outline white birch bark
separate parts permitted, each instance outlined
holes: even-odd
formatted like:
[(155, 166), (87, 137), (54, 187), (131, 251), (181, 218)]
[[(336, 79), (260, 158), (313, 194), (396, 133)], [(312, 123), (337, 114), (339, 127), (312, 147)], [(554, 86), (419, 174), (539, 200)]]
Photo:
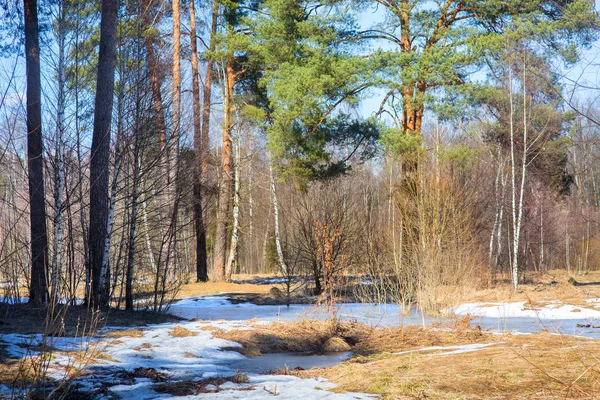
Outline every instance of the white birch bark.
[(232, 215), (233, 213), (233, 223), (230, 250), (225, 272), (225, 280), (230, 282), (237, 255), (237, 248), (239, 237), (239, 233), (240, 189), (240, 162), (239, 135), (238, 137), (235, 153), (234, 166), (234, 198)]
[[(518, 287), (518, 275), (519, 269), (518, 258), (521, 228), (523, 213), (523, 202), (526, 176), (528, 143), (527, 142), (527, 120), (526, 105), (525, 76), (522, 83), (523, 89), (523, 150), (521, 166), (519, 187), (517, 184), (516, 172), (514, 127), (513, 120), (514, 112), (512, 86), (512, 74), (510, 74), (509, 90), (510, 98), (510, 125), (511, 147), (511, 164), (512, 186), (512, 206), (513, 238), (512, 277), (513, 290), (516, 291)], [(517, 204), (517, 191), (519, 200)]]
[(287, 266), (284, 259), (281, 243), (279, 221), (279, 210), (276, 189), (275, 181), (273, 171), (271, 158), (269, 156), (269, 171), (272, 200), (274, 212), (275, 234), (276, 247), (280, 266), (281, 272), (284, 276), (287, 276)]
[(65, 101), (65, 68), (64, 64), (65, 52), (65, 44), (66, 32), (65, 34), (64, 6), (63, 2), (59, 2), (58, 39), (58, 56), (57, 77), (58, 81), (56, 135), (55, 148), (54, 185), (53, 244), (53, 253), (51, 283), (51, 296), (55, 302), (60, 296), (59, 289), (59, 283), (62, 272), (63, 227), (62, 218), (64, 178), (63, 136), (65, 128), (64, 125)]

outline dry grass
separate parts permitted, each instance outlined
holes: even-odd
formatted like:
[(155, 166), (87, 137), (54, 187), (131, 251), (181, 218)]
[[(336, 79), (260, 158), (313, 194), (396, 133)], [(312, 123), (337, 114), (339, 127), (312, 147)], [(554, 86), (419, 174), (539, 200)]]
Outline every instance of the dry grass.
[(142, 329), (137, 328), (134, 328), (130, 329), (115, 330), (104, 333), (106, 334), (104, 335), (109, 338), (115, 338), (130, 337), (139, 338), (144, 336), (144, 333)]
[(373, 329), (365, 325), (353, 323), (341, 323), (333, 332), (330, 324), (326, 322), (307, 320), (291, 323), (274, 323), (267, 325), (255, 325), (249, 330), (236, 330), (226, 331), (213, 328), (212, 332), (213, 336), (241, 343), (242, 347), (233, 347), (225, 349), (236, 351), (247, 356), (255, 356), (267, 353), (292, 352), (309, 352), (318, 353), (323, 352), (323, 345), (330, 338), (334, 336), (340, 336), (351, 345), (357, 343), (359, 338), (369, 334)]
[(199, 332), (194, 332), (187, 329), (178, 325), (169, 331), (169, 335), (172, 337), (184, 337), (197, 336)]
[(600, 271), (593, 271), (585, 275), (573, 275), (577, 281), (584, 284), (580, 286), (575, 286), (569, 283), (570, 275), (564, 270), (552, 270), (542, 274), (528, 274), (526, 283), (519, 284), (519, 289), (516, 294), (512, 289), (508, 278), (494, 282), (489, 282), (485, 287), (478, 290), (470, 290), (463, 293), (460, 300), (464, 302), (508, 302), (524, 301), (531, 302), (533, 306), (549, 301), (555, 300), (579, 306), (590, 306), (585, 299), (600, 297)]
[[(495, 337), (483, 336), (501, 343), (468, 353), (432, 356), (433, 352), (412, 352), (395, 356), (391, 352), (375, 353), (367, 357), (356, 357), (334, 368), (297, 372), (301, 376), (323, 376), (338, 384), (337, 391), (353, 391), (380, 394), (386, 398), (395, 399), (424, 398), (455, 399), (459, 398), (478, 399), (498, 398), (503, 399), (538, 399), (567, 398), (595, 399), (600, 397), (600, 362), (594, 355), (600, 353), (600, 341), (547, 334)], [(441, 331), (441, 340), (425, 340), (433, 343), (440, 342), (449, 344)]]
[[(240, 292), (244, 293), (261, 294), (268, 293), (273, 285), (263, 285), (247, 283), (240, 283), (218, 282), (209, 281), (205, 283), (191, 283), (182, 285), (177, 294), (177, 298), (215, 294), (222, 293)], [(262, 277), (258, 275), (254, 276), (244, 275), (234, 275), (232, 280), (236, 281), (247, 280), (255, 278)]]
[[(339, 385), (336, 390), (379, 394), (391, 399), (435, 398), (442, 399), (483, 399), (494, 398), (507, 399), (600, 398), (600, 358), (600, 341), (545, 333), (533, 335), (496, 335), (469, 327), (469, 318), (463, 318), (451, 329), (409, 327), (378, 329), (352, 324), (340, 324), (339, 330), (345, 334), (355, 354), (350, 360), (332, 368), (306, 371), (284, 370), (275, 372), (305, 377), (324, 376)], [(243, 349), (231, 348), (249, 356), (270, 352), (295, 351), (310, 351), (319, 352), (323, 343), (331, 334), (326, 323), (315, 321), (304, 321), (300, 323), (275, 323), (264, 326), (259, 325), (245, 331), (214, 331), (215, 336), (237, 341), (243, 344)], [(443, 347), (470, 344), (489, 344), (477, 351), (455, 354), (444, 354), (447, 350), (418, 351), (424, 348), (438, 346)]]
[(213, 336), (241, 343), (242, 347), (229, 347), (225, 349), (236, 351), (247, 356), (255, 356), (268, 353), (291, 352), (303, 352), (322, 353), (327, 340), (333, 337), (340, 337), (348, 343), (355, 354), (366, 356), (379, 353), (403, 351), (422, 347), (439, 346), (473, 343), (489, 343), (498, 340), (491, 335), (484, 333), (478, 328), (469, 328), (469, 318), (458, 321), (454, 329), (439, 330), (414, 326), (407, 327), (377, 328), (357, 323), (340, 323), (332, 329), (332, 325), (326, 322), (310, 320), (305, 320), (293, 323), (274, 323), (266, 325), (256, 325), (247, 330), (235, 330), (227, 331), (216, 329), (212, 331)]

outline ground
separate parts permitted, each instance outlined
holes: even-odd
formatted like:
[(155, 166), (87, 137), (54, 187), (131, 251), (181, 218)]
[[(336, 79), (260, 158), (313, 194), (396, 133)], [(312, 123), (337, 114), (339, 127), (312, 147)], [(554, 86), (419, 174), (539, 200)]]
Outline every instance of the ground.
[[(439, 306), (446, 313), (456, 312), (457, 317), (437, 321), (427, 320), (425, 326), (419, 326), (419, 318), (408, 319), (405, 325), (373, 324), (371, 320), (356, 320), (340, 311), (337, 320), (316, 320), (307, 315), (292, 317), (284, 306), (257, 306), (243, 301), (250, 299), (265, 304), (277, 304), (276, 281), (257, 281), (247, 276), (235, 278), (242, 283), (213, 283), (184, 285), (177, 297), (184, 300), (174, 305), (171, 311), (181, 317), (146, 312), (127, 313), (113, 311), (91, 317), (82, 306), (57, 311), (51, 330), (55, 337), (50, 341), (42, 340), (44, 329), (45, 312), (23, 305), (0, 307), (0, 372), (0, 395), (13, 396), (16, 392), (7, 387), (30, 387), (45, 380), (55, 383), (47, 388), (38, 385), (38, 396), (46, 397), (64, 375), (72, 377), (69, 386), (60, 386), (54, 395), (58, 399), (70, 390), (71, 398), (147, 398), (182, 396), (209, 398), (332, 398), (347, 399), (374, 396), (393, 399), (431, 398), (448, 399), (574, 398), (591, 399), (600, 398), (600, 327), (600, 309), (600, 273), (592, 272), (569, 282), (570, 276), (563, 271), (552, 271), (542, 275), (534, 275), (514, 293), (507, 281), (488, 282), (477, 290), (465, 291), (455, 298), (460, 307)], [(319, 358), (332, 339), (348, 345), (353, 353), (329, 360), (326, 368), (295, 369), (288, 352), (309, 352)], [(281, 367), (257, 373), (249, 367), (252, 357), (271, 353), (283, 354)], [(82, 345), (82, 333), (87, 329), (82, 321), (95, 320), (95, 334)], [(190, 309), (207, 318), (183, 321), (181, 316), (188, 316)], [(237, 292), (232, 298), (203, 296), (223, 292)], [(38, 372), (42, 364), (46, 365), (43, 378)]]

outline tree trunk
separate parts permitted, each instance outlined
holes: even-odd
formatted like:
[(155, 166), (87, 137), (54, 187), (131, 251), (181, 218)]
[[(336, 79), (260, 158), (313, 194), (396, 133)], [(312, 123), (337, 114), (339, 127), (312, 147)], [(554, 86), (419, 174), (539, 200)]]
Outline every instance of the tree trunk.
[[(201, 135), (202, 151), (203, 155), (202, 160), (202, 173), (201, 178), (205, 178), (208, 171), (209, 161), (209, 140), (211, 101), (212, 91), (213, 71), (214, 61), (210, 58), (209, 58), (206, 65), (206, 71), (203, 92), (203, 101), (202, 120)], [(216, 36), (218, 23), (219, 9), (219, 2), (214, 0), (213, 4), (211, 28), (210, 51), (214, 51), (216, 44)]]
[[(202, 167), (205, 156), (203, 149), (204, 144), (202, 139), (201, 124), (199, 75), (197, 41), (196, 39), (197, 33), (196, 25), (195, 4), (194, 0), (190, 0), (190, 21), (192, 80), (193, 108), (194, 152), (195, 156), (194, 169), (194, 183), (193, 187), (194, 201), (194, 217), (196, 240), (196, 278), (197, 282), (208, 282), (207, 265), (206, 240), (206, 234), (203, 217), (202, 190)], [(210, 97), (209, 102), (208, 108), (210, 108)], [(211, 37), (211, 42), (215, 41)], [(208, 64), (213, 64), (210, 60)]]
[(276, 246), (281, 273), (286, 277), (288, 272), (283, 253), (282, 249), (280, 232), (279, 221), (279, 210), (275, 182), (272, 165), (269, 156), (269, 173), (271, 190), (274, 213), (275, 234), (275, 238)]
[(134, 306), (133, 301), (133, 286), (134, 266), (135, 244), (135, 237), (137, 225), (138, 198), (140, 179), (139, 180), (140, 171), (139, 143), (138, 132), (136, 132), (134, 155), (133, 189), (132, 198), (128, 245), (128, 255), (126, 271), (125, 298), (126, 306), (126, 310), (133, 310)]
[(236, 142), (236, 157), (234, 161), (234, 168), (235, 180), (234, 187), (233, 220), (233, 224), (231, 241), (230, 250), (225, 272), (225, 280), (230, 282), (233, 271), (233, 268), (236, 261), (237, 253), (237, 248), (239, 237), (239, 216), (240, 194), (239, 195), (240, 187), (240, 161), (239, 136)]
[(53, 239), (53, 253), (51, 287), (51, 295), (56, 302), (60, 295), (59, 283), (62, 273), (61, 269), (62, 263), (63, 239), (63, 233), (62, 210), (63, 204), (62, 200), (65, 177), (64, 176), (63, 149), (64, 120), (65, 106), (65, 67), (64, 63), (65, 53), (65, 37), (66, 37), (64, 4), (59, 1), (58, 34), (58, 55), (57, 78), (58, 93), (57, 94), (57, 109), (56, 132), (54, 164), (54, 209), (53, 222), (54, 226)]
[(109, 306), (109, 281), (105, 279), (101, 280), (101, 271), (106, 249), (106, 238), (108, 230), (109, 201), (108, 196), (110, 137), (111, 118), (113, 105), (114, 77), (116, 57), (116, 41), (117, 15), (119, 4), (118, 0), (102, 0), (102, 5), (100, 31), (100, 40), (94, 116), (94, 120), (90, 167), (90, 218), (89, 241), (91, 280), (91, 301), (93, 306), (105, 308)]
[(232, 120), (232, 112), (233, 90), (235, 77), (233, 67), (233, 54), (229, 54), (227, 58), (225, 70), (224, 118), (222, 133), (221, 174), (221, 178), (218, 203), (215, 245), (214, 270), (215, 278), (218, 281), (225, 279), (225, 270), (227, 243), (227, 228), (229, 216), (231, 199), (232, 165), (232, 149), (231, 134), (233, 125)]
[[(523, 151), (521, 164), (520, 185), (517, 189), (517, 180), (515, 170), (515, 144), (513, 120), (514, 110), (513, 104), (512, 81), (512, 76), (509, 83), (510, 105), (510, 127), (511, 149), (512, 204), (513, 237), (512, 278), (512, 282), (513, 290), (517, 292), (519, 267), (518, 261), (520, 238), (524, 206), (524, 197), (526, 173), (527, 161), (527, 149), (528, 144), (527, 139), (526, 102), (525, 81), (523, 78), (523, 126), (524, 130), (523, 135)], [(517, 192), (519, 199), (517, 204)]]
[(178, 216), (176, 204), (178, 203), (178, 188), (177, 179), (179, 163), (178, 159), (179, 155), (181, 102), (181, 41), (180, 0), (172, 0), (173, 26), (173, 63), (172, 67), (173, 81), (172, 122), (172, 133), (167, 154), (169, 154), (168, 160), (169, 164), (168, 169), (168, 198), (169, 214), (172, 218), (170, 225), (171, 229), (167, 233), (167, 248), (172, 251), (167, 251), (167, 258), (165, 261), (165, 276), (167, 266), (171, 265), (176, 268), (177, 253), (176, 249), (177, 237), (177, 220)]
[(153, 106), (156, 130), (158, 135), (161, 155), (166, 153), (166, 127), (162, 101), (161, 87), (161, 83), (158, 70), (158, 60), (154, 50), (152, 38), (147, 38), (145, 42), (146, 53), (146, 57), (148, 65), (148, 71), (152, 92)]
[(48, 294), (46, 278), (46, 273), (48, 258), (48, 247), (43, 170), (43, 149), (42, 134), (41, 101), (40, 53), (37, 8), (37, 0), (24, 0), (25, 42), (26, 73), (27, 87), (27, 129), (28, 171), (31, 241), (31, 278), (29, 294), (29, 302), (44, 304), (48, 303)]

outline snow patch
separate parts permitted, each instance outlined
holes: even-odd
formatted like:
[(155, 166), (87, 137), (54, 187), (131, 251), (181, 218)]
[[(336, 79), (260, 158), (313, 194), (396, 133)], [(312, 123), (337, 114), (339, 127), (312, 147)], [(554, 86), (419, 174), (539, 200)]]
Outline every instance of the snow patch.
[(537, 308), (527, 307), (524, 302), (502, 303), (470, 303), (459, 305), (453, 309), (454, 313), (458, 315), (469, 315), (492, 318), (535, 318), (551, 320), (565, 320), (600, 319), (600, 311), (556, 302), (549, 302), (546, 306)]

